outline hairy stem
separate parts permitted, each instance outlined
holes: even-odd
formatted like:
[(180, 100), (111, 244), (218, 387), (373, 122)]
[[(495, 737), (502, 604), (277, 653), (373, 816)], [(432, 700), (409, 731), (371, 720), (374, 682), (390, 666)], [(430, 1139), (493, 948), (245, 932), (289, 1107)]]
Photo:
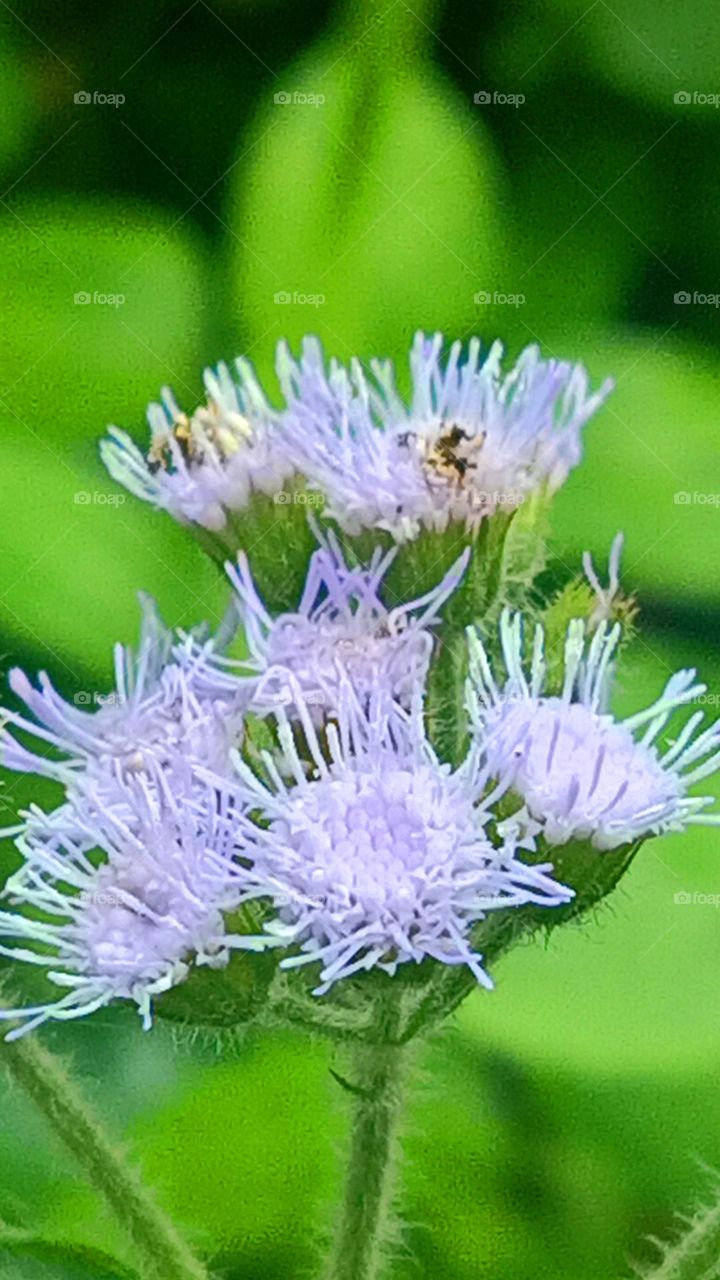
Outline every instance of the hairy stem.
[(432, 743), (440, 758), (456, 766), (462, 761), (467, 741), (467, 719), (464, 702), (464, 690), (467, 662), (465, 639), (462, 634), (450, 634), (443, 642), (429, 675), (426, 704), (428, 721)]
[(644, 1280), (717, 1280), (720, 1275), (720, 1189), (717, 1183), (717, 1175), (710, 1171), (713, 1177), (715, 1198), (710, 1204), (697, 1209), (692, 1217), (677, 1215), (678, 1229), (674, 1240), (666, 1243), (656, 1239), (652, 1241), (662, 1255), (659, 1263), (654, 1266), (639, 1268), (637, 1274)]
[(353, 1124), (343, 1203), (329, 1265), (325, 1275), (327, 1280), (377, 1280), (381, 1273), (385, 1248), (391, 1238), (393, 1181), (396, 1158), (396, 1131), (401, 1109), (404, 1051), (396, 1039), (399, 1020), (397, 1007), (383, 1009), (378, 1020), (378, 1034), (375, 1042), (358, 1045), (354, 1050), (352, 1079), (342, 1082), (353, 1098)]
[(28, 1037), (11, 1044), (0, 1042), (0, 1061), (42, 1112), (52, 1129), (79, 1163), (92, 1186), (101, 1193), (131, 1241), (137, 1268), (144, 1280), (209, 1280), (208, 1272), (183, 1240), (171, 1221), (158, 1206), (136, 1170), (127, 1164), (121, 1151), (113, 1145), (61, 1061), (34, 1038)]

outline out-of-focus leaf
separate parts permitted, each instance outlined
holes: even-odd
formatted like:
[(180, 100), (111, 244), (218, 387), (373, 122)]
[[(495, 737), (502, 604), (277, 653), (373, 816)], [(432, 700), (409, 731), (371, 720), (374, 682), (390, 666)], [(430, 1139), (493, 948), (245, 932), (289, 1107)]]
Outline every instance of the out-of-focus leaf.
[(720, 438), (718, 434), (718, 365), (711, 355), (700, 348), (676, 345), (664, 334), (643, 337), (558, 339), (545, 346), (546, 353), (557, 352), (586, 360), (594, 375), (614, 374), (618, 385), (599, 416), (585, 431), (586, 457), (554, 501), (552, 546), (573, 573), (578, 572), (582, 550), (590, 548), (603, 569), (614, 534), (621, 528), (626, 534), (624, 573), (627, 588), (647, 595), (702, 600), (716, 598), (720, 571)]
[(205, 306), (204, 281), (205, 265), (200, 244), (185, 226), (165, 235), (172, 218), (166, 213), (115, 202), (57, 199), (20, 202), (9, 200), (0, 217), (0, 255), (3, 265), (3, 305), (0, 315), (0, 407), (6, 408), (19, 426), (62, 449), (69, 439), (83, 439), (88, 457), (94, 453), (94, 442), (110, 420), (145, 433), (145, 406), (164, 383), (173, 383), (179, 400), (194, 403), (199, 396)]
[[(587, 10), (582, 0), (553, 0), (553, 9), (563, 21), (578, 22), (578, 32), (585, 54), (600, 74), (630, 95), (652, 99), (654, 103), (666, 106), (669, 112), (710, 113), (718, 111), (717, 52), (720, 39), (720, 9), (709, 0), (690, 0), (683, 8), (681, 21), (677, 10), (655, 5), (652, 0), (631, 0), (620, 8), (600, 3)], [(686, 101), (684, 96), (696, 94), (714, 96), (716, 101)]]
[[(180, 1101), (141, 1118), (133, 1138), (151, 1184), (167, 1187), (172, 1180), (174, 1201), (165, 1196), (164, 1201), (184, 1224), (196, 1224), (212, 1241), (242, 1242), (250, 1250), (271, 1237), (293, 1236), (298, 1244), (309, 1239), (308, 1226), (317, 1205), (333, 1197), (335, 1176), (334, 1145), (343, 1127), (342, 1108), (328, 1109), (338, 1089), (327, 1072), (327, 1054), (304, 1038), (271, 1038), (266, 1031), (238, 1063), (217, 1064), (204, 1080), (192, 1079)], [(197, 1179), (197, 1152), (202, 1150), (205, 1168), (213, 1171), (210, 1179)], [(248, 1187), (252, 1187), (252, 1210), (246, 1214), (241, 1211)]]
[(281, 334), (296, 344), (303, 332), (318, 332), (336, 355), (400, 352), (416, 327), (462, 332), (475, 321), (475, 293), (496, 287), (500, 238), (499, 175), (488, 132), (480, 114), (431, 69), (417, 45), (425, 33), (417, 18), (402, 6), (391, 6), (386, 19), (351, 29), (324, 41), (276, 82), (274, 99), (259, 113), (251, 151), (236, 171), (233, 222), (238, 236), (234, 264), (238, 303), (248, 335), (266, 345)]
[[(720, 1106), (704, 1061), (693, 1074), (603, 1074), (597, 1064), (581, 1070), (555, 1055), (538, 1066), (530, 1056), (499, 1048), (497, 1037), (483, 1034), (481, 1010), (506, 998), (500, 991), (477, 995), (478, 1021), (472, 1039), (450, 1032), (422, 1054), (420, 1078), (410, 1090), (404, 1140), (405, 1162), (399, 1194), (402, 1217), (409, 1223), (407, 1269), (398, 1260), (398, 1275), (407, 1280), (418, 1273), (464, 1280), (498, 1273), (519, 1278), (531, 1275), (600, 1280), (618, 1270), (643, 1233), (637, 1217), (691, 1197), (695, 1170), (687, 1149), (715, 1160)], [(150, 1179), (162, 1188), (163, 1200), (190, 1229), (196, 1223), (222, 1249), (243, 1259), (242, 1275), (299, 1279), (310, 1266), (314, 1223), (321, 1233), (337, 1191), (336, 1144), (345, 1122), (344, 1096), (327, 1069), (332, 1065), (347, 1073), (348, 1066), (302, 1037), (265, 1037), (247, 1042), (239, 1061), (185, 1076), (185, 1087), (137, 1121), (134, 1139)], [(55, 1210), (76, 1216), (69, 1196)], [(269, 1264), (284, 1252), (288, 1260), (281, 1272)], [(680, 1126), (688, 1148), (672, 1144)]]
[[(204, 618), (219, 621), (224, 607), (225, 588), (217, 569), (202, 555), (190, 536), (161, 513), (156, 513), (115, 488), (97, 461), (92, 466), (80, 449), (63, 449), (55, 442), (36, 437), (4, 414), (0, 403), (0, 426), (5, 450), (0, 469), (0, 627), (3, 637), (1, 666), (5, 670), (15, 661), (18, 647), (46, 666), (71, 696), (81, 691), (91, 695), (106, 688), (115, 641), (134, 642), (139, 628), (138, 589), (156, 596), (167, 625), (193, 625)], [(87, 690), (88, 673), (93, 673), (103, 682)]]
[(5, 176), (10, 166), (18, 162), (35, 129), (39, 114), (37, 103), (32, 91), (32, 83), (27, 69), (22, 66), (17, 56), (17, 51), (2, 29), (6, 24), (0, 20), (0, 172)]
[[(697, 1152), (714, 1164), (719, 1150), (716, 1128), (720, 1112), (705, 1063), (692, 1074), (659, 1075), (651, 1071), (603, 1075), (598, 1068), (577, 1070), (558, 1056), (540, 1065), (528, 1054), (501, 1051), (481, 1030), (481, 1018), (471, 1044), (458, 1035), (438, 1044), (424, 1063), (431, 1085), (412, 1104), (405, 1149), (408, 1174), (403, 1208), (406, 1221), (432, 1224), (430, 1230), (419, 1228), (408, 1244), (418, 1255), (423, 1274), (469, 1280), (486, 1275), (604, 1280), (608, 1275), (626, 1274), (625, 1261), (653, 1254), (643, 1237), (660, 1226), (669, 1232), (672, 1210), (697, 1196), (698, 1169), (689, 1152)], [(478, 1006), (494, 1001), (493, 994), (478, 994)], [(572, 1009), (564, 1022), (572, 1036)]]
[(192, 623), (216, 614), (215, 571), (205, 563), (188, 535), (117, 488), (97, 462), (97, 441), (109, 419), (133, 427), (145, 438), (144, 406), (164, 382), (174, 383), (179, 398), (193, 404), (199, 393), (204, 307), (204, 258), (196, 239), (184, 229), (165, 238), (166, 214), (134, 211), (118, 203), (62, 200), (18, 204), (0, 215), (0, 252), (3, 261), (4, 303), (0, 317), (0, 412), (3, 452), (0, 474), (0, 627), (13, 642), (1, 648), (30, 650), (76, 693), (80, 674), (92, 668), (107, 672), (113, 641), (134, 638), (137, 630), (136, 592), (141, 588), (157, 596), (169, 624)]
[(716, 109), (714, 102), (675, 102), (675, 94), (696, 92), (711, 96), (717, 93), (717, 51), (720, 38), (720, 12), (712, 0), (689, 0), (680, 14), (676, 8), (655, 5), (652, 0), (630, 0), (621, 6), (602, 3), (588, 5), (582, 0), (547, 0), (542, 5), (525, 6), (519, 22), (521, 36), (508, 46), (502, 38), (497, 41), (490, 60), (494, 67), (502, 66), (512, 81), (532, 85), (554, 73), (560, 75), (568, 101), (576, 101), (575, 85), (568, 85), (568, 69), (590, 67), (597, 76), (632, 97), (664, 107), (670, 112), (711, 113)]
[(137, 1273), (132, 1272), (115, 1259), (97, 1249), (48, 1240), (28, 1232), (18, 1231), (0, 1226), (0, 1262), (3, 1276), (26, 1280), (47, 1280), (51, 1275), (54, 1280), (139, 1280)]

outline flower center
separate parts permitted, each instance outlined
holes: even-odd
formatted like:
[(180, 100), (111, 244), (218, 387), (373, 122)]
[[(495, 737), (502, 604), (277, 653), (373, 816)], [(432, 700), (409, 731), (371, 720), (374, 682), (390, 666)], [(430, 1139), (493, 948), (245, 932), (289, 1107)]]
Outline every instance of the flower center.
[(463, 820), (472, 822), (472, 812), (458, 814), (446, 798), (440, 796), (436, 777), (428, 767), (411, 771), (394, 766), (386, 770), (324, 778), (295, 793), (289, 816), (273, 823), (273, 829), (299, 856), (289, 869), (297, 888), (319, 901), (331, 913), (356, 908), (359, 919), (376, 917), (378, 913), (403, 914), (421, 894), (426, 896), (434, 874), (439, 877), (452, 861), (457, 840), (456, 827)]
[[(126, 976), (138, 979), (163, 962), (179, 958), (189, 947), (187, 928), (192, 921), (178, 919), (175, 913), (176, 904), (168, 883), (151, 874), (143, 879), (137, 868), (132, 876), (108, 870), (107, 876), (98, 875), (97, 887), (87, 895), (82, 925), (91, 965), (94, 971), (103, 976)], [(185, 915), (192, 915), (186, 903)]]

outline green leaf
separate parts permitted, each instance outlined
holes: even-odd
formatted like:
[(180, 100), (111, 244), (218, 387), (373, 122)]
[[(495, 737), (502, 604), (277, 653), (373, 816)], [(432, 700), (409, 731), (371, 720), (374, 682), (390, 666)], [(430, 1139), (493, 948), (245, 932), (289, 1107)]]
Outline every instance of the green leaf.
[(699, 347), (675, 345), (667, 336), (649, 334), (645, 337), (589, 338), (583, 342), (556, 339), (546, 346), (547, 354), (560, 351), (588, 362), (596, 378), (601, 373), (615, 375), (618, 387), (585, 434), (586, 458), (557, 496), (553, 508), (553, 553), (559, 553), (570, 576), (578, 572), (583, 549), (591, 549), (602, 578), (613, 536), (620, 528), (627, 534), (622, 567), (624, 589), (656, 597), (661, 591), (673, 600), (716, 598), (720, 561), (720, 482), (718, 476), (717, 397), (718, 366), (714, 357)]
[(156, 397), (162, 384), (173, 383), (179, 399), (199, 399), (204, 320), (203, 283), (206, 265), (199, 240), (185, 229), (166, 236), (168, 214), (132, 209), (119, 202), (57, 198), (14, 203), (0, 215), (0, 257), (3, 263), (4, 300), (0, 318), (0, 401), (27, 436), (64, 451), (69, 439), (86, 441), (85, 457), (95, 458), (96, 441), (109, 421), (138, 428), (144, 437), (145, 404)]
[(0, 20), (0, 171), (4, 176), (13, 165), (17, 164), (35, 131), (40, 115), (39, 100), (41, 87), (39, 83), (33, 83), (29, 69), (21, 64), (14, 40), (3, 29), (13, 20), (6, 13)]
[[(167, 1207), (180, 1222), (197, 1227), (210, 1240), (229, 1241), (242, 1237), (245, 1252), (272, 1240), (294, 1239), (295, 1267), (312, 1264), (306, 1227), (316, 1203), (332, 1200), (337, 1185), (331, 1147), (342, 1131), (342, 1117), (327, 1108), (327, 1059), (324, 1045), (310, 1043), (307, 1036), (275, 1036), (265, 1033), (234, 1062), (214, 1062), (212, 1072), (186, 1077), (184, 1088), (145, 1114), (138, 1122), (132, 1138), (149, 1182), (167, 1187)], [(238, 1205), (249, 1201), (253, 1212), (239, 1218)], [(198, 1179), (198, 1152), (202, 1153), (204, 1175)], [(191, 1135), (192, 1140), (178, 1142), (178, 1134)]]
[(36, 442), (0, 407), (0, 424), (5, 452), (0, 472), (0, 623), (3, 668), (12, 664), (21, 648), (24, 659), (49, 668), (72, 697), (80, 690), (91, 696), (108, 688), (114, 642), (135, 643), (139, 628), (138, 589), (156, 596), (167, 625), (192, 625), (205, 617), (219, 624), (228, 594), (223, 581), (183, 529), (116, 490), (97, 462), (91, 466), (78, 452)]
[(146, 403), (166, 381), (174, 382), (179, 396), (193, 401), (199, 390), (203, 319), (202, 286), (205, 264), (199, 245), (186, 231), (165, 238), (166, 215), (135, 211), (131, 219), (121, 203), (60, 200), (19, 204), (0, 216), (0, 244), (6, 292), (0, 320), (0, 430), (4, 449), (0, 472), (0, 626), (6, 637), (1, 652), (23, 648), (65, 677), (72, 692), (87, 685), (87, 670), (108, 673), (113, 642), (135, 638), (138, 626), (137, 591), (142, 588), (158, 597), (169, 624), (191, 623), (222, 612), (215, 587), (217, 576), (182, 530), (117, 489), (97, 460), (97, 441), (109, 418), (128, 426), (143, 421)]
[[(249, 336), (268, 345), (271, 335), (288, 337), (294, 346), (307, 331), (318, 333), (337, 356), (404, 353), (411, 333), (420, 326), (457, 333), (472, 325), (477, 309), (473, 296), (493, 279), (499, 247), (498, 171), (487, 128), (469, 100), (465, 104), (426, 61), (423, 44), (430, 38), (420, 20), (401, 4), (372, 20), (368, 11), (358, 11), (357, 24), (321, 42), (275, 84), (290, 101), (271, 101), (259, 114), (252, 146), (242, 139), (248, 160), (235, 171), (235, 224), (238, 240), (234, 266), (237, 295)], [(320, 105), (291, 100), (295, 94), (322, 96)]]
[[(582, 0), (552, 0), (553, 23), (562, 29), (577, 21), (576, 44), (599, 75), (629, 95), (652, 101), (680, 118), (701, 114), (710, 115), (718, 109), (712, 102), (675, 103), (675, 93), (697, 91), (711, 96), (717, 92), (717, 50), (720, 39), (720, 12), (712, 0), (690, 0), (683, 8), (681, 22), (677, 10), (655, 5), (652, 0), (630, 0), (619, 10), (607, 4), (593, 5), (589, 10)], [(546, 31), (543, 39), (551, 43)]]
[(8, 1280), (45, 1280), (50, 1274), (54, 1280), (140, 1280), (136, 1272), (130, 1270), (109, 1255), (97, 1249), (74, 1244), (48, 1240), (34, 1234), (0, 1225), (0, 1262), (3, 1276)]
[[(680, 22), (677, 9), (653, 4), (653, 0), (629, 0), (621, 6), (604, 3), (587, 5), (583, 0), (544, 0), (539, 6), (503, 13), (483, 62), (494, 82), (503, 88), (524, 89), (529, 102), (536, 106), (540, 93), (553, 92), (566, 103), (572, 103), (572, 110), (558, 112), (558, 124), (566, 136), (573, 134), (576, 121), (589, 141), (596, 174), (597, 144), (624, 153), (633, 105), (655, 109), (645, 120), (646, 129), (654, 119), (655, 129), (631, 159), (636, 159), (664, 130), (656, 108), (664, 108), (669, 118), (692, 121), (717, 111), (713, 102), (675, 103), (675, 93), (686, 91), (713, 94), (717, 89), (717, 49), (720, 38), (720, 15), (713, 0), (688, 0)], [(598, 100), (598, 81), (605, 82), (604, 109), (600, 114), (591, 109)], [(563, 156), (585, 179), (589, 175), (565, 150)], [(606, 92), (608, 84), (627, 97), (618, 102)], [(616, 177), (626, 168), (620, 159)], [(550, 123), (544, 113), (545, 129)]]

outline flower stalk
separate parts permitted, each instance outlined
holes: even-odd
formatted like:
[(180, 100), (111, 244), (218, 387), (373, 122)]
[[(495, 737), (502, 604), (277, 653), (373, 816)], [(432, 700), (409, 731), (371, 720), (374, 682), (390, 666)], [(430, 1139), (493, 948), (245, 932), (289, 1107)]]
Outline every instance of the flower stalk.
[(354, 1050), (352, 1081), (340, 1081), (352, 1096), (354, 1110), (349, 1157), (343, 1201), (335, 1238), (324, 1280), (376, 1280), (381, 1274), (387, 1247), (392, 1241), (394, 1177), (397, 1164), (397, 1132), (400, 1119), (408, 1050), (397, 1042), (400, 1020), (400, 1001), (389, 999), (378, 1009), (377, 1036), (373, 1043), (359, 1043)]
[(136, 1170), (128, 1164), (121, 1149), (114, 1145), (60, 1060), (42, 1045), (36, 1037), (28, 1037), (14, 1043), (0, 1042), (2, 1053), (0, 1060), (11, 1076), (24, 1090), (43, 1114), (55, 1134), (80, 1165), (92, 1186), (102, 1195), (130, 1241), (136, 1265), (144, 1280), (209, 1280), (209, 1273), (156, 1202)]

